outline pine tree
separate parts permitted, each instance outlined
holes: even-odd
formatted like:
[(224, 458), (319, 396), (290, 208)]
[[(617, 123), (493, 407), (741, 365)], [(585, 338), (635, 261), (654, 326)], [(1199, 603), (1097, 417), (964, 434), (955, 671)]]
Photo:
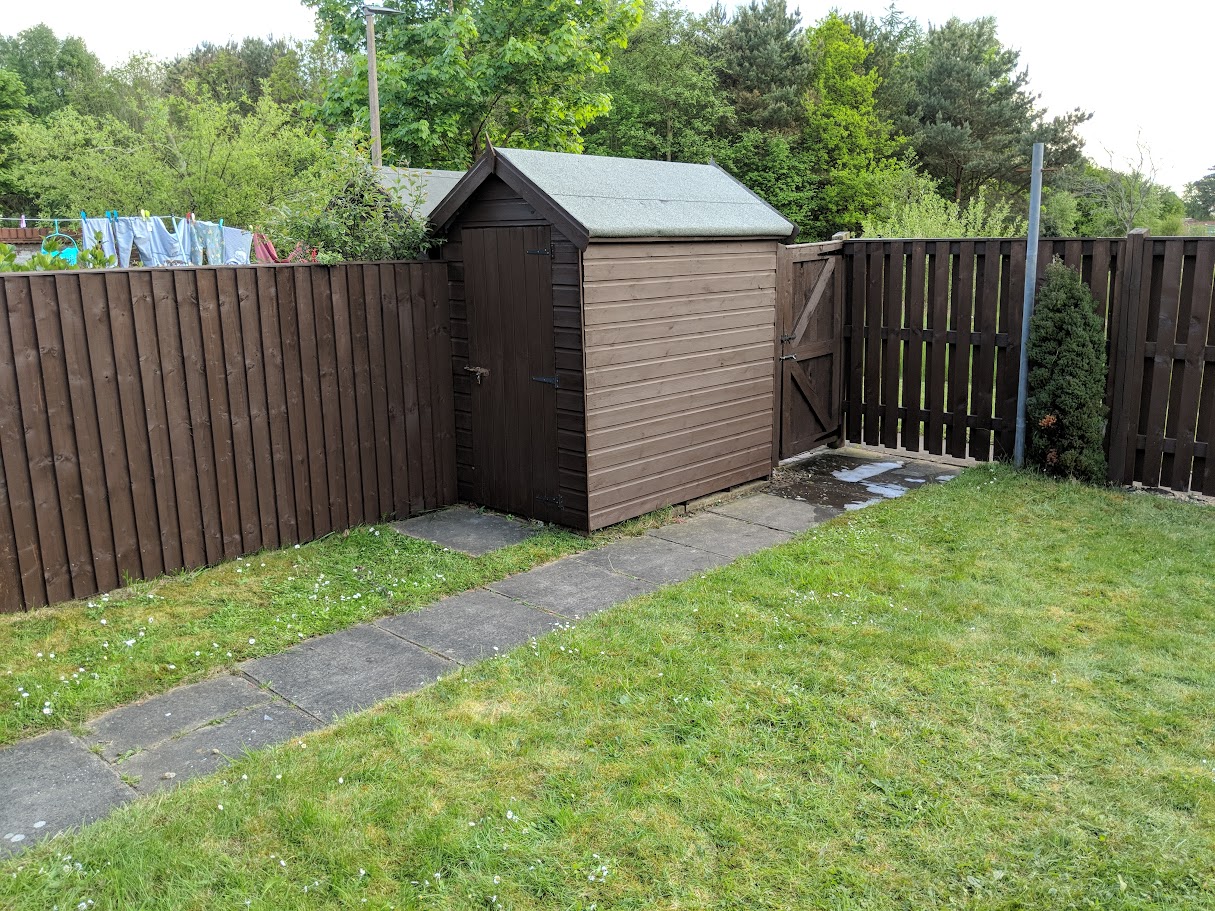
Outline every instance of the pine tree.
[(1105, 409), (1106, 358), (1104, 325), (1096, 312), (1096, 302), (1079, 274), (1056, 259), (1047, 269), (1031, 321), (1028, 353), (1029, 365), (1029, 396), (1027, 404), (1028, 461), (1049, 474), (1095, 483), (1106, 480), (1106, 458), (1103, 446)]

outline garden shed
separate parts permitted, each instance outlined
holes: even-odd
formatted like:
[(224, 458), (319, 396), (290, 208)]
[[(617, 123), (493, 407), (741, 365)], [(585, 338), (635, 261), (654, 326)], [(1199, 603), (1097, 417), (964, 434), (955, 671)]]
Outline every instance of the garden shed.
[(434, 232), (446, 240), (439, 255), (447, 262), (451, 303), (458, 489), (461, 500), (589, 531), (767, 475), (771, 469), (774, 397), (774, 329), (777, 246), (794, 238), (796, 227), (718, 166), (508, 149), (490, 149), (430, 214)]

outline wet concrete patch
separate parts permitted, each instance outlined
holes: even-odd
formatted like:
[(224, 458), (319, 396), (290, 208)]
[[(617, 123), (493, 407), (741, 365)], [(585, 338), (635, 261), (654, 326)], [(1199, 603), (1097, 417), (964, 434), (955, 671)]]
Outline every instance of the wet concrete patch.
[(778, 468), (768, 493), (804, 502), (833, 515), (862, 508), (895, 498), (926, 485), (951, 480), (962, 469), (950, 465), (907, 458), (894, 458), (833, 451), (814, 455), (801, 462)]

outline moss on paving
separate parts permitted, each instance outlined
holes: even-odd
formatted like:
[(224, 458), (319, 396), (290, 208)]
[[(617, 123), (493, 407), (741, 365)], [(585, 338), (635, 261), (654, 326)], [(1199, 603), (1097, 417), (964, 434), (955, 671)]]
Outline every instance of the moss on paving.
[(305, 908), (530, 909), (753, 908), (1194, 909), (1215, 907), (1215, 514), (1208, 508), (1042, 480), (1000, 468), (977, 468), (952, 481), (845, 517), (779, 547), (635, 601), (313, 735), (250, 756), (224, 772), (129, 806), (81, 833), (49, 841), (0, 866), (0, 904), (17, 908)]

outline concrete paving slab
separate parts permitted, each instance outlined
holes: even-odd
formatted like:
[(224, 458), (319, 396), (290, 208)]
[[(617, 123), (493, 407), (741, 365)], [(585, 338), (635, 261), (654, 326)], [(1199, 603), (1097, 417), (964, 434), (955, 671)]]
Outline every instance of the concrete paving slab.
[(307, 733), (321, 726), (314, 718), (280, 701), (276, 701), (244, 710), (222, 722), (204, 727), (134, 755), (113, 767), (130, 781), (139, 793), (146, 794), (174, 786), (192, 778), (215, 771), (247, 752), (282, 742)]
[(488, 587), (507, 596), (573, 619), (588, 615), (657, 588), (655, 584), (608, 571), (573, 558), (564, 558), (555, 562), (492, 584)]
[(800, 533), (823, 522), (832, 517), (832, 512), (827, 510), (820, 511), (807, 502), (761, 493), (733, 501), (711, 509), (710, 512), (793, 534)]
[(540, 526), (495, 513), (483, 511), (464, 506), (455, 506), (396, 523), (391, 526), (400, 533), (425, 540), (475, 556), (480, 556), (500, 548), (522, 542), (540, 531)]
[(68, 828), (98, 819), (135, 796), (135, 792), (121, 781), (115, 770), (78, 740), (65, 732), (59, 731), (43, 735), (0, 750), (0, 856), (14, 853), (41, 839)]
[(227, 675), (195, 684), (181, 687), (138, 703), (117, 708), (89, 722), (86, 727), (91, 734), (85, 740), (90, 744), (100, 746), (103, 757), (110, 762), (126, 753), (146, 749), (177, 735), (188, 732), (247, 708), (269, 702), (272, 696), (244, 678)]
[(418, 689), (453, 667), (451, 663), (372, 625), (365, 624), (307, 641), (280, 654), (247, 662), (240, 667), (250, 677), (323, 721), (372, 705), (393, 695)]
[(551, 614), (526, 606), (497, 593), (483, 590), (476, 590), (446, 599), (428, 608), (378, 621), (377, 625), (397, 635), (464, 664), (492, 657), (551, 631), (561, 621)]
[(684, 521), (648, 531), (647, 535), (724, 556), (732, 559), (774, 546), (790, 539), (791, 534), (714, 513), (704, 513), (690, 518)]
[(615, 542), (600, 548), (578, 555), (576, 559), (602, 569), (630, 575), (652, 583), (667, 584), (681, 581), (729, 562), (729, 558), (719, 554), (707, 552), (652, 536), (642, 536)]

